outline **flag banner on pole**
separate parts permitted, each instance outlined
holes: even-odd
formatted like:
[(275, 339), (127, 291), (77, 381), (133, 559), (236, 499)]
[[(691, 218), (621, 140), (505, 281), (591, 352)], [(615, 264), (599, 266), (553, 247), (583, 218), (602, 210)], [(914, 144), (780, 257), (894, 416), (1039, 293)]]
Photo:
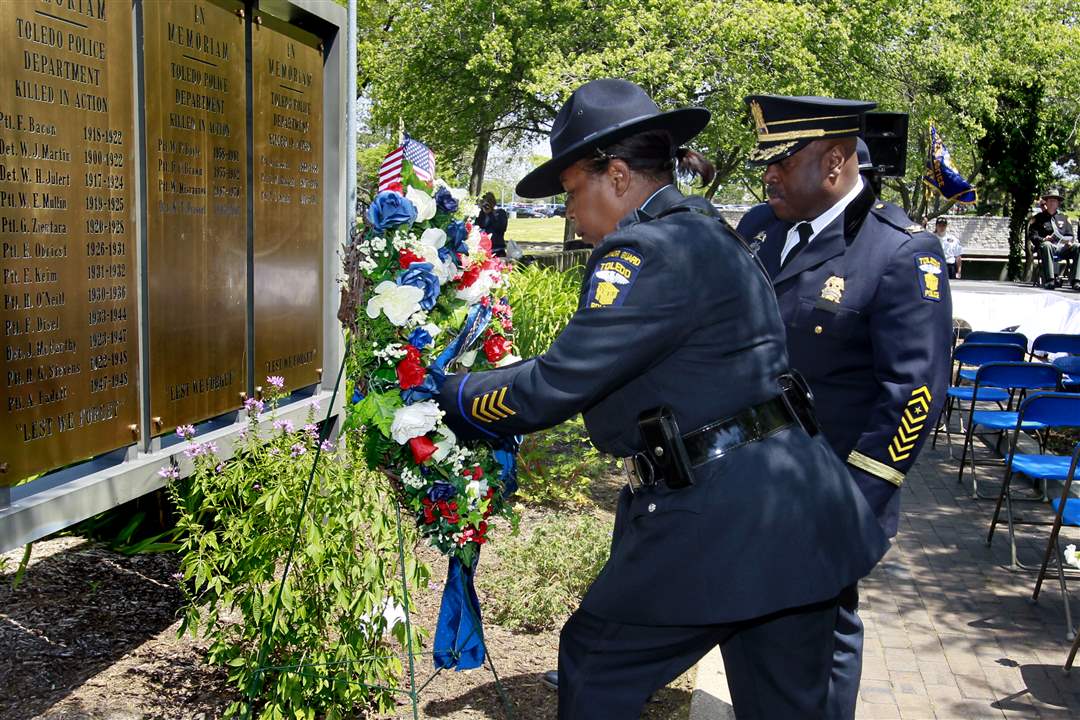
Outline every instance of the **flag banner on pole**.
[(411, 138), (406, 133), (404, 143), (392, 151), (384, 158), (379, 171), (379, 192), (390, 190), (400, 190), (402, 185), (402, 179), (409, 169), (415, 177), (425, 183), (431, 184), (435, 176), (435, 155), (425, 144)]
[(925, 185), (938, 191), (945, 199), (964, 204), (972, 204), (977, 202), (977, 191), (961, 174), (956, 168), (952, 161), (951, 156), (934, 124), (930, 123), (930, 142), (929, 155), (926, 165), (927, 169), (923, 179)]

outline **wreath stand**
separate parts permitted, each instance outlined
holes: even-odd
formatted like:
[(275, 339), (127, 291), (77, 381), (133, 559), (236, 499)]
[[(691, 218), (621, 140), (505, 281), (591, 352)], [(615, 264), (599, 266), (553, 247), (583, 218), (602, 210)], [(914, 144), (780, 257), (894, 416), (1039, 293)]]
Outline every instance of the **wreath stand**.
[[(423, 654), (414, 644), (412, 630), (410, 592), (406, 574), (405, 541), (402, 526), (401, 504), (395, 499), (398, 557), (406, 631), (406, 645), (408, 689), (361, 683), (351, 683), (361, 687), (407, 696), (414, 720), (419, 720), (419, 704), (421, 694), (446, 668), (438, 668), (418, 685), (415, 659)], [(322, 442), (328, 438), (330, 427), (329, 419), (338, 395), (352, 341), (347, 338), (343, 355), (326, 416), (320, 425), (319, 442), (313, 455), (311, 470), (305, 485), (302, 499), (271, 615), (270, 627), (273, 628), (282, 602), (282, 589), (289, 574), (305, 517), (306, 508), (321, 452)], [(503, 686), (483, 636), (482, 621), (477, 610), (467, 596), (465, 604), (474, 619), (474, 631), (457, 645), (464, 645), (479, 633), (485, 657), (485, 666), (493, 677), (495, 688), (507, 720), (513, 720), (517, 717), (513, 704)], [(264, 674), (271, 671), (291, 673), (303, 676), (316, 677), (304, 672), (313, 665), (300, 664), (289, 666), (265, 666), (270, 644), (265, 641), (260, 644), (252, 680), (246, 692), (246, 711), (251, 717), (251, 704), (261, 687)], [(383, 656), (368, 655), (344, 664), (353, 664)], [(455, 661), (459, 658), (456, 650), (451, 654)]]

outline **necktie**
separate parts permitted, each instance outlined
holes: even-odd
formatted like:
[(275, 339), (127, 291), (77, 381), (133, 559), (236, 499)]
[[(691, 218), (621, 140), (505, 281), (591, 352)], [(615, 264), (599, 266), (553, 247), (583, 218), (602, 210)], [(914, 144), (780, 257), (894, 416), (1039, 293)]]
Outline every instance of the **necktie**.
[(808, 244), (813, 231), (811, 224), (807, 222), (803, 222), (796, 225), (796, 230), (799, 236), (799, 241), (788, 253), (781, 265), (781, 270), (789, 264)]

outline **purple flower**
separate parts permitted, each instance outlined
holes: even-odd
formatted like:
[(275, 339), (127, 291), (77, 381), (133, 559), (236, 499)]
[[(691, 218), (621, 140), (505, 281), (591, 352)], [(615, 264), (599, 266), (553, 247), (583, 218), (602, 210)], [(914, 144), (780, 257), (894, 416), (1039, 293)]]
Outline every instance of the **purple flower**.
[(264, 404), (262, 401), (255, 398), (249, 398), (245, 401), (244, 406), (245, 410), (251, 415), (255, 415), (256, 416), (263, 412), (264, 408)]
[(285, 382), (283, 376), (268, 376), (266, 379), (268, 384), (278, 390), (283, 390)]
[(171, 578), (177, 581), (181, 581), (183, 578), (183, 574), (179, 572), (178, 572), (171, 574)]
[(317, 399), (313, 399), (310, 404), (311, 409), (315, 412), (321, 411), (321, 402)]
[(175, 466), (169, 465), (161, 468), (158, 472), (159, 476), (167, 480), (178, 480), (180, 477), (179, 469)]
[(189, 425), (181, 425), (176, 428), (176, 434), (183, 439), (188, 440), (195, 436), (196, 431), (193, 425), (187, 424)]
[(439, 211), (449, 213), (453, 213), (458, 210), (459, 204), (447, 188), (440, 188), (435, 195), (436, 206)]
[(290, 449), (290, 456), (294, 458), (298, 457), (306, 453), (306, 446), (302, 443), (294, 443)]
[(303, 431), (313, 439), (318, 435), (318, 427), (314, 424), (308, 424), (303, 427)]
[(280, 454), (280, 449), (276, 447), (272, 447), (271, 449), (270, 447), (269, 454), (272, 456), (276, 456)]
[(253, 485), (253, 489), (257, 491), (261, 490), (261, 485), (258, 483), (254, 483)]
[(273, 428), (276, 432), (279, 430), (286, 434), (294, 432), (294, 425), (291, 420), (284, 419), (286, 420), (275, 420), (273, 423)]
[(222, 462), (215, 467), (215, 471), (218, 475), (219, 474), (223, 473), (225, 469), (225, 464), (226, 463)]
[(324, 453), (333, 453), (335, 450), (335, 446), (333, 442), (329, 440), (324, 440), (320, 446), (320, 450)]

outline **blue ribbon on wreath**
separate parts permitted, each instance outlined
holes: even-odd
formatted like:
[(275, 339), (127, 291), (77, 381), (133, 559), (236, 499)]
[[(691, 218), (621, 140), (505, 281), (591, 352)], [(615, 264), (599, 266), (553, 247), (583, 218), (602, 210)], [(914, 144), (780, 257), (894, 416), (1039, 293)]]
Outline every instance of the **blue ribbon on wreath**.
[(435, 668), (465, 670), (480, 667), (485, 659), (485, 649), (480, 608), (474, 585), (474, 577), (479, 554), (473, 557), (471, 565), (467, 566), (456, 557), (450, 557), (447, 579), (443, 592), (433, 647), (433, 659)]

